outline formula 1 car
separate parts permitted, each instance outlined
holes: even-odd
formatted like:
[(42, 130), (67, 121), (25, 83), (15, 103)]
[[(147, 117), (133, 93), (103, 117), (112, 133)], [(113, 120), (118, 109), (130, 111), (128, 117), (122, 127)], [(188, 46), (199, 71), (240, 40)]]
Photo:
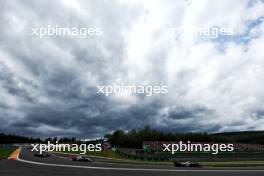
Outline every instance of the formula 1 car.
[(73, 156), (72, 161), (79, 161), (88, 162), (92, 162), (92, 159), (89, 158), (85, 156), (79, 155), (81, 156), (74, 157)]
[(201, 165), (199, 163), (188, 161), (183, 162), (175, 161), (174, 164), (176, 167), (201, 167)]

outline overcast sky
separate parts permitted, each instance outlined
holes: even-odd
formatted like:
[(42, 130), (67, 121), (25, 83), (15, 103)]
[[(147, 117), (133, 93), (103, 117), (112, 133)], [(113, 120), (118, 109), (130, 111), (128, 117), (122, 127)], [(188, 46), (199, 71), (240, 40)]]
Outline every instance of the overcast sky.
[[(154, 128), (172, 132), (201, 131), (214, 132), (252, 130), (264, 130), (264, 1), (260, 0), (159, 0), (82, 0), (54, 1), (38, 0), (32, 1), (0, 0), (0, 132), (13, 133), (36, 136), (75, 136), (83, 138), (92, 137), (98, 137), (117, 129), (129, 130), (134, 128), (138, 129), (148, 125)], [(117, 79), (127, 83), (137, 85), (142, 84), (146, 85), (157, 84), (168, 86), (168, 94), (157, 94), (148, 97), (136, 94), (118, 94), (107, 96), (97, 93), (97, 86), (111, 84)], [(32, 35), (32, 28), (49, 26), (66, 27), (92, 27), (101, 29), (101, 35), (91, 35), (84, 38), (65, 36), (48, 36), (40, 38)], [(189, 29), (222, 28), (232, 30), (234, 35), (224, 36), (215, 38), (193, 34)], [(184, 28), (184, 34), (176, 35), (170, 29)]]

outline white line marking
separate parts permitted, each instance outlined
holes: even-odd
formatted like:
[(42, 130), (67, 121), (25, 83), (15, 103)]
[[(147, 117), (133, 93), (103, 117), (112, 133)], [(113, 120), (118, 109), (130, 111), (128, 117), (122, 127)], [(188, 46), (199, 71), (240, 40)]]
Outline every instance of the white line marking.
[(186, 170), (180, 169), (182, 170), (170, 169), (153, 169), (135, 168), (116, 168), (102, 167), (86, 166), (70, 165), (60, 164), (44, 163), (31, 161), (25, 160), (18, 158), (17, 161), (38, 165), (48, 166), (59, 167), (77, 168), (88, 169), (105, 170), (109, 170), (126, 171), (141, 171), (158, 172), (264, 172), (264, 170)]

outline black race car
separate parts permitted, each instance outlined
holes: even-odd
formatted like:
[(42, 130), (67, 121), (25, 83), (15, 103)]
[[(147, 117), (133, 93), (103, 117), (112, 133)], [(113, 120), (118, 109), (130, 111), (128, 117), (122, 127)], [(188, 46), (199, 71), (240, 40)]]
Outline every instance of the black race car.
[(72, 161), (80, 161), (87, 162), (91, 162), (93, 161), (89, 158), (85, 156), (80, 156), (82, 155), (75, 157), (72, 158)]
[(202, 166), (198, 163), (189, 161), (182, 162), (184, 161), (178, 162), (180, 161), (175, 161), (174, 164), (176, 167), (200, 167)]

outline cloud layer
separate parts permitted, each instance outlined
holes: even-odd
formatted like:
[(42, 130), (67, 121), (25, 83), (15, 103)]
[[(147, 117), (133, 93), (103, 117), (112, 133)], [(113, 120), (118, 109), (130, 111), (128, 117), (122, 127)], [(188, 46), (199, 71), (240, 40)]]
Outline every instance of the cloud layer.
[[(153, 1), (149, 0), (139, 1), (98, 1), (94, 0), (62, 1), (28, 1), (24, 2), (0, 0), (0, 25), (1, 29), (0, 44), (0, 132), (13, 132), (26, 135), (43, 136), (63, 136), (98, 137), (117, 129), (125, 129), (140, 128), (146, 125), (166, 131), (206, 131), (211, 132), (241, 130), (264, 130), (264, 52), (263, 48), (264, 38), (264, 2), (260, 0), (218, 0), (213, 3), (208, 0), (191, 1), (187, 0)], [(117, 79), (137, 85), (164, 84), (168, 86), (168, 95), (154, 95), (150, 97), (132, 94), (105, 96), (97, 93), (97, 86), (111, 84)], [(65, 36), (52, 36), (41, 38), (32, 35), (32, 27), (44, 27), (49, 25), (67, 27), (86, 27), (95, 26), (101, 28), (102, 36), (89, 36), (83, 39)], [(234, 35), (215, 38), (206, 38), (202, 36), (190, 34), (187, 30), (210, 28), (215, 27), (233, 29)], [(181, 26), (188, 33), (176, 37), (167, 30)]]

